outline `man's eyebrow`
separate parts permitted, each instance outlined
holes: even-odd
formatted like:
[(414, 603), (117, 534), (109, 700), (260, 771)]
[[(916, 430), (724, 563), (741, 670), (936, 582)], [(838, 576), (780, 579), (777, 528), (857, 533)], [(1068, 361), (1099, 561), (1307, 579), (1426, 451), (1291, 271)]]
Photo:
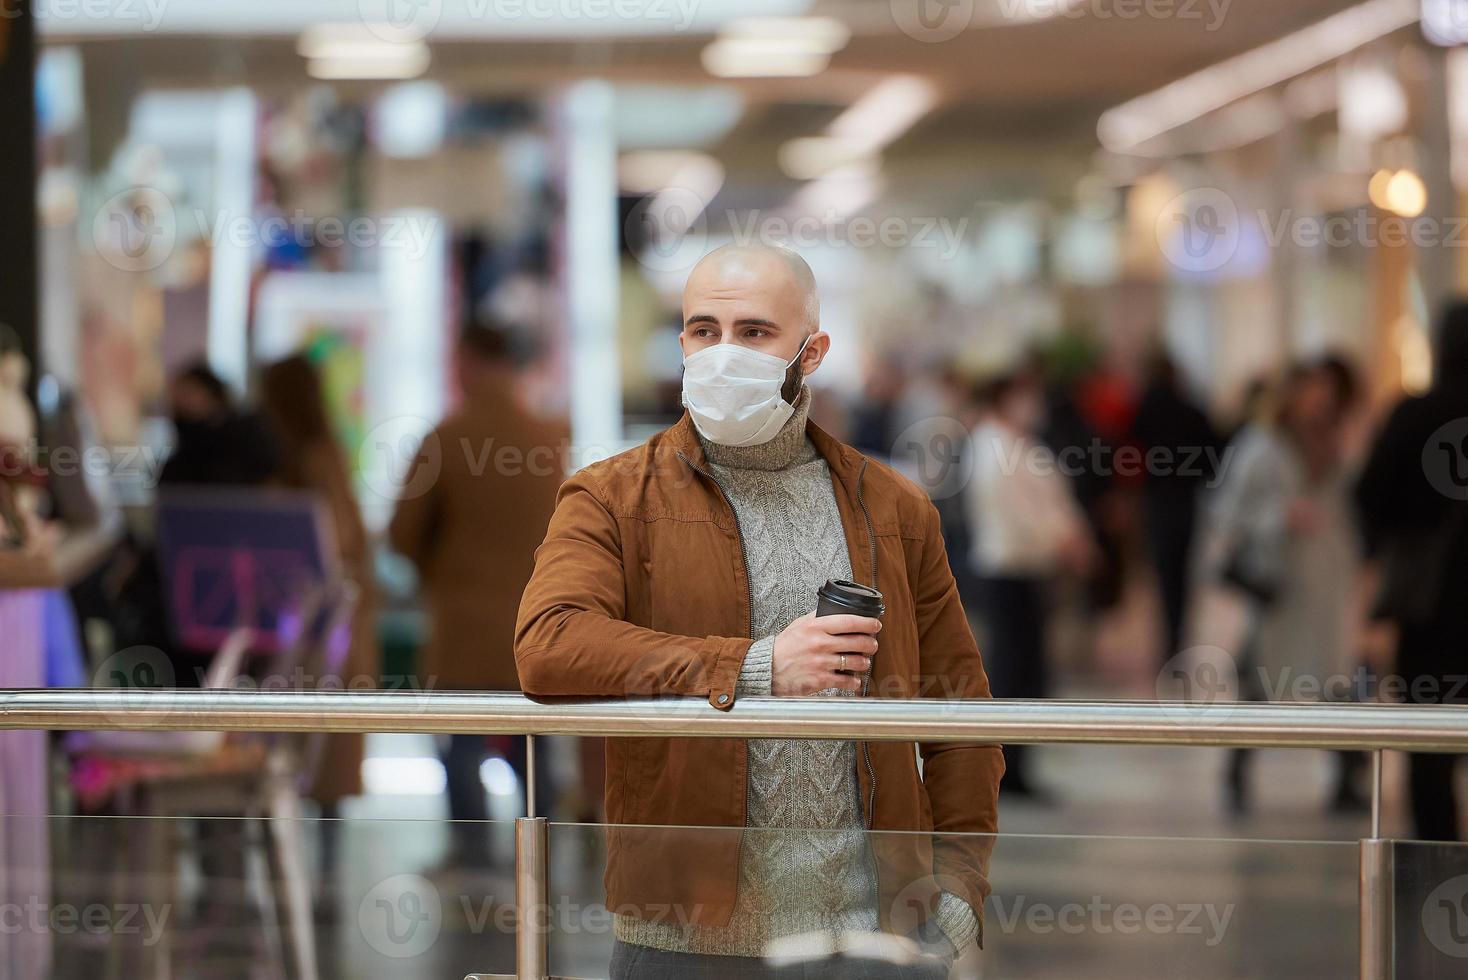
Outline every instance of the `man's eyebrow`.
[[(734, 321), (734, 326), (758, 326), (780, 330), (779, 325), (775, 322), (764, 318), (752, 317), (744, 317)], [(693, 314), (687, 318), (684, 325), (690, 325), (696, 323), (707, 323), (718, 324), (717, 318), (710, 314)]]

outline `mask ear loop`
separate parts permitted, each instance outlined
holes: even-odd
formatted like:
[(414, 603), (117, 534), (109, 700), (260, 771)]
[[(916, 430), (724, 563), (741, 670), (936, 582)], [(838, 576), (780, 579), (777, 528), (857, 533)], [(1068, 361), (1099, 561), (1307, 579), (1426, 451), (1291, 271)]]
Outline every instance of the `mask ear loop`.
[(793, 406), (798, 396), (798, 390), (791, 390), (788, 397), (784, 391), (788, 388), (793, 388), (794, 383), (800, 378), (798, 370), (793, 376), (789, 374), (791, 369), (795, 369), (807, 346), (815, 332), (811, 332), (805, 339), (794, 357), (787, 365), (787, 378), (782, 385), (781, 398)]

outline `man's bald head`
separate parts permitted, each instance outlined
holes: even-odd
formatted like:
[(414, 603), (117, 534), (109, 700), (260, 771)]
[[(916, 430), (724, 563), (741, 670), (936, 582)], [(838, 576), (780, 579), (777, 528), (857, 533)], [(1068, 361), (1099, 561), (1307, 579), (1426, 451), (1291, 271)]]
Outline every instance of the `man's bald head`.
[(693, 312), (687, 308), (690, 292), (712, 291), (721, 293), (754, 287), (766, 294), (769, 301), (785, 304), (794, 299), (799, 308), (804, 334), (808, 335), (819, 330), (819, 299), (815, 278), (809, 266), (799, 254), (784, 245), (763, 243), (735, 244), (720, 246), (706, 255), (692, 268), (685, 290), (685, 321)]

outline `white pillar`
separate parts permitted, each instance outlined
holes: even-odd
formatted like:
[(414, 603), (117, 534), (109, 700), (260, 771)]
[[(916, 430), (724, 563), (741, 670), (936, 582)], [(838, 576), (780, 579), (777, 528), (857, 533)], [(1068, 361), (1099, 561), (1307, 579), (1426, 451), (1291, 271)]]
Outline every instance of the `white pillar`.
[[(239, 391), (245, 391), (249, 376), (248, 317), (252, 255), (250, 245), (231, 241), (232, 235), (220, 234), (212, 244), (206, 356), (212, 369)], [(256, 100), (249, 88), (234, 88), (220, 94), (215, 119), (215, 211), (226, 223), (248, 219), (254, 215)]]
[(617, 153), (613, 116), (613, 90), (605, 81), (584, 81), (568, 87), (561, 100), (559, 147), (565, 188), (564, 258), (562, 272), (566, 317), (564, 332), (569, 381), (573, 463), (579, 466), (614, 453), (623, 441), (622, 400), (617, 338), (619, 301), (619, 278), (616, 169)]

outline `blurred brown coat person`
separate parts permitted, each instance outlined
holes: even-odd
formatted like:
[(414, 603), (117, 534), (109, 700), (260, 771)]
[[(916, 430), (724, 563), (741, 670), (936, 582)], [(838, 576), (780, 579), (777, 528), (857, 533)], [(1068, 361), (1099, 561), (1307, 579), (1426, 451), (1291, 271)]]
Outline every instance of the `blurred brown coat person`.
[(555, 494), (563, 478), (566, 434), (560, 427), (532, 418), (513, 397), (513, 369), (496, 334), (482, 328), (470, 332), (459, 346), (459, 370), (465, 403), (425, 438), (407, 474), (389, 533), (391, 545), (419, 568), (430, 621), (428, 639), (419, 672), (421, 684), (437, 689), (519, 691), (519, 682), (512, 649), (519, 598), (534, 568), (534, 557), (554, 509)]

